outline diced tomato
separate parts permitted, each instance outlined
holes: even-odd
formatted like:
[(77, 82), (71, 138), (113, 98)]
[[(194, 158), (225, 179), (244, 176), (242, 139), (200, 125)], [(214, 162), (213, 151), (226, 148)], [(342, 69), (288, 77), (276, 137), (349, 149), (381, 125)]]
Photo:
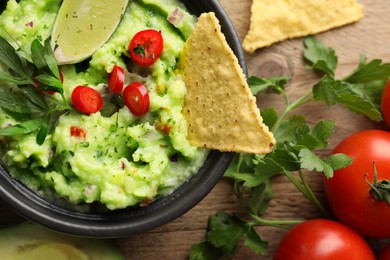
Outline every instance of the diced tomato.
[(71, 126), (70, 129), (70, 134), (72, 137), (76, 137), (81, 139), (86, 140), (87, 133), (83, 128), (76, 126)]

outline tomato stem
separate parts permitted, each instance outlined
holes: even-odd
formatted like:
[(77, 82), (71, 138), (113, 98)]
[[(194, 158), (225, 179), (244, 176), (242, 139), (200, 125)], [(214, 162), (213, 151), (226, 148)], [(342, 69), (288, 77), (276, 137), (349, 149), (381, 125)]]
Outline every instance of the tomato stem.
[(378, 173), (376, 167), (376, 163), (374, 160), (373, 164), (374, 170), (374, 178), (373, 183), (370, 183), (367, 178), (367, 174), (364, 175), (365, 180), (366, 182), (370, 187), (371, 188), (369, 192), (374, 198), (375, 200), (380, 201), (386, 201), (387, 204), (390, 205), (390, 181), (388, 180), (383, 180), (379, 182), (378, 181)]

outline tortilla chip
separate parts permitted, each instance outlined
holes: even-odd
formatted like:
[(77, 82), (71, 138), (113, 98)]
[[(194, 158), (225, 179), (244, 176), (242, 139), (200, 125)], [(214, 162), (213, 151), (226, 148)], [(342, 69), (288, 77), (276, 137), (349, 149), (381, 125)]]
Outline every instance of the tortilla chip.
[(214, 13), (201, 14), (193, 31), (185, 44), (179, 67), (187, 88), (183, 112), (187, 120), (188, 128), (188, 141), (195, 146), (224, 151), (228, 151), (263, 154), (271, 152), (275, 141), (273, 135), (263, 123), (255, 99), (250, 90), (243, 72), (236, 57), (227, 43), (220, 26), (219, 22)]
[(256, 49), (264, 47), (280, 41), (292, 38), (305, 36), (322, 32), (333, 28), (338, 27), (355, 22), (363, 17), (363, 6), (359, 4), (354, 0), (253, 0), (251, 8), (251, 14), (250, 29), (243, 42), (243, 47), (246, 52), (253, 53)]

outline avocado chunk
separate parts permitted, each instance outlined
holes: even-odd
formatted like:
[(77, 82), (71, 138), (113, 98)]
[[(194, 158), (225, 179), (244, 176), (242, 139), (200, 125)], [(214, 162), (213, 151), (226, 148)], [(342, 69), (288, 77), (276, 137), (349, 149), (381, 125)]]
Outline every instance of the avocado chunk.
[(108, 240), (76, 237), (64, 235), (47, 229), (37, 224), (29, 222), (25, 222), (16, 226), (5, 228), (0, 230), (0, 250), (2, 259), (27, 259), (31, 260), (54, 259), (58, 260), (75, 259), (85, 260), (92, 259), (110, 259), (117, 260), (125, 258), (112, 240)]

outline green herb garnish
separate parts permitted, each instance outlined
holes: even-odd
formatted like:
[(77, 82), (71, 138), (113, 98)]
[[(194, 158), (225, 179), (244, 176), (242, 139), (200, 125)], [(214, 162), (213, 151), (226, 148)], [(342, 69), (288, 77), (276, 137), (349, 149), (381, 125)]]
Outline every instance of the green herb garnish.
[(134, 53), (137, 54), (141, 55), (142, 58), (144, 58), (146, 54), (145, 53), (145, 49), (142, 45), (138, 44), (137, 43), (137, 47), (133, 48)]
[[(0, 80), (9, 82), (18, 86), (18, 91), (0, 91), (0, 107), (7, 113), (11, 113), (22, 121), (18, 124), (0, 129), (0, 135), (5, 136), (10, 136), (29, 133), (37, 131), (37, 143), (42, 144), (48, 134), (53, 128), (59, 113), (60, 114), (70, 109), (63, 94), (63, 86), (55, 57), (50, 46), (49, 39), (42, 44), (37, 38), (31, 43), (31, 61), (27, 60), (24, 56), (20, 55), (18, 51), (2, 37), (0, 37), (0, 59), (4, 66), (4, 70), (0, 70)], [(58, 92), (61, 95), (63, 102), (59, 102), (57, 99), (46, 94), (46, 91)]]

